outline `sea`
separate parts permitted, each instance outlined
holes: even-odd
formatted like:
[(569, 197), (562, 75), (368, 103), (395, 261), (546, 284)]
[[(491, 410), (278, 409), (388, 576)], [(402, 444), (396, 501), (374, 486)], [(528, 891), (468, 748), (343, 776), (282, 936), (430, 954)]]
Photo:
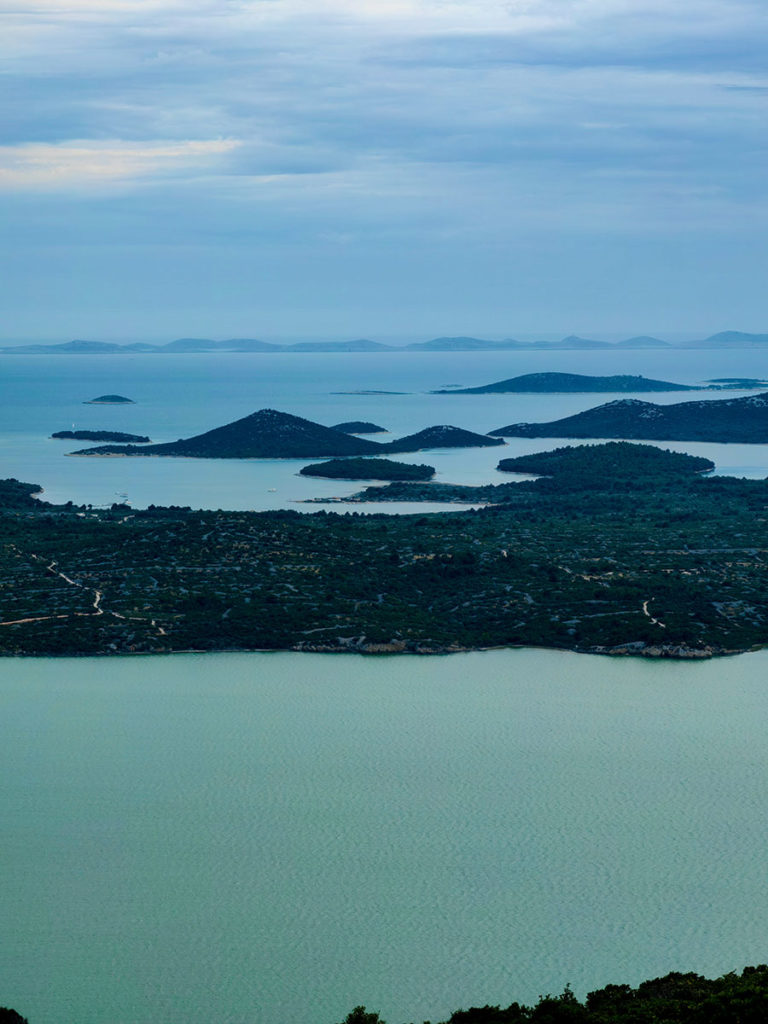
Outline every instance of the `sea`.
[[(714, 976), (768, 959), (768, 903), (764, 825), (768, 770), (768, 651), (703, 662), (643, 661), (524, 649), (422, 657), (259, 653), (63, 659), (5, 659), (0, 664), (0, 813), (2, 817), (0, 1005), (13, 1006), (33, 1024), (336, 1024), (361, 1003), (392, 1024), (446, 1019), (459, 1006), (529, 1002), (570, 985), (579, 997), (607, 983), (632, 983), (679, 969)], [(54, 429), (115, 429), (175, 441), (270, 406), (330, 425), (346, 419), (369, 419), (390, 430), (383, 440), (443, 422), (483, 432), (511, 422), (557, 418), (620, 396), (472, 396), (428, 394), (435, 388), (481, 384), (526, 372), (633, 373), (690, 384), (717, 377), (763, 377), (768, 357), (758, 351), (429, 353), (0, 357), (0, 474), (40, 484), (48, 501), (318, 511), (308, 498), (327, 497), (335, 511), (427, 512), (456, 506), (345, 505), (341, 500), (361, 485), (298, 477), (301, 463), (288, 460), (88, 459), (66, 455), (81, 444), (49, 439)], [(424, 452), (403, 458), (435, 465), (439, 480), (469, 484), (511, 479), (495, 470), (499, 457), (550, 448), (567, 441), (519, 439), (502, 448)], [(662, 444), (714, 459), (718, 472), (757, 478), (768, 476), (768, 446)], [(135, 399), (128, 407), (83, 404), (108, 392)], [(723, 395), (646, 395), (658, 403)]]

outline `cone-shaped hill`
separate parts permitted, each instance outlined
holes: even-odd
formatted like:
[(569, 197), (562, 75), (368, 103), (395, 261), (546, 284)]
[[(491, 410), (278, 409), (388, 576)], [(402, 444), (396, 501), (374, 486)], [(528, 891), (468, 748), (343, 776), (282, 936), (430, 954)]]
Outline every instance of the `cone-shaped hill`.
[(382, 450), (379, 444), (332, 429), (294, 415), (269, 409), (264, 409), (231, 423), (192, 437), (174, 442), (139, 447), (110, 445), (77, 451), (76, 455), (177, 456), (203, 458), (307, 458), (327, 456), (353, 456), (371, 454)]
[(169, 456), (203, 458), (305, 458), (371, 455), (390, 452), (412, 452), (427, 448), (474, 447), (504, 444), (502, 439), (478, 434), (450, 426), (434, 426), (386, 445), (347, 434), (294, 415), (266, 408), (229, 424), (190, 438), (167, 443), (147, 445), (106, 445), (80, 450), (71, 454), (90, 456)]
[(380, 450), (394, 452), (412, 452), (426, 449), (445, 448), (490, 447), (504, 442), (502, 438), (479, 434), (457, 427), (446, 425), (439, 425), (426, 428), (416, 433), (388, 443), (377, 446)]
[(634, 440), (667, 440), (748, 443), (768, 443), (768, 392), (757, 395), (723, 400), (695, 401), (663, 405), (632, 399), (617, 400), (559, 420), (542, 423), (517, 423), (491, 431), (493, 435), (504, 437), (541, 437), (610, 438)]
[(686, 391), (701, 389), (693, 386), (657, 380), (635, 375), (591, 376), (572, 373), (554, 372), (540, 372), (527, 374), (477, 387), (442, 389), (431, 393), (439, 394), (546, 393), (588, 393), (592, 392), (627, 393)]

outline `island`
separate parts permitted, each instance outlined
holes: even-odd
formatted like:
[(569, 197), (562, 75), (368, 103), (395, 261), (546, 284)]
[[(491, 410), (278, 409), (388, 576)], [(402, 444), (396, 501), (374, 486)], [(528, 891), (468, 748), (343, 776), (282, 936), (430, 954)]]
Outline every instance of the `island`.
[(435, 473), (435, 467), (423, 464), (410, 464), (387, 459), (369, 458), (350, 458), (348, 459), (338, 459), (307, 465), (299, 471), (300, 475), (335, 479), (358, 480), (422, 481), (431, 479)]
[(365, 434), (388, 433), (387, 429), (370, 422), (369, 421), (348, 421), (333, 425), (331, 429), (338, 430), (347, 433), (359, 435)]
[(100, 441), (131, 443), (149, 443), (151, 439), (147, 436), (138, 435), (116, 431), (96, 430), (64, 430), (52, 433), (51, 438), (56, 439)]
[[(738, 653), (768, 644), (768, 482), (702, 473), (702, 461), (677, 454), (624, 451), (625, 471), (615, 471), (616, 448), (589, 444), (539, 463), (551, 475), (502, 484), (487, 507), (443, 513), (395, 515), (275, 510), (261, 513), (115, 505), (106, 509), (51, 504), (33, 496), (40, 488), (14, 480), (0, 483), (0, 572), (12, 584), (3, 593), (0, 654), (41, 656), (189, 651), (278, 650), (367, 653), (445, 653), (502, 646), (536, 646), (617, 656), (696, 658)], [(386, 487), (440, 487), (436, 484), (394, 483)]]
[(313, 422), (301, 417), (271, 409), (263, 409), (233, 422), (186, 439), (143, 447), (109, 445), (75, 451), (74, 455), (97, 456), (168, 456), (223, 459), (272, 458), (304, 458), (365, 455), (381, 452), (381, 445)]
[(441, 389), (429, 392), (433, 394), (472, 394), (539, 393), (543, 394), (608, 392), (612, 393), (631, 392), (636, 393), (702, 390), (697, 386), (672, 383), (639, 376), (626, 375), (604, 376), (591, 376), (572, 373), (550, 372), (525, 374), (497, 382), (475, 387), (449, 388)]
[(186, 439), (143, 447), (110, 445), (78, 450), (70, 454), (81, 456), (168, 456), (202, 458), (302, 458), (348, 456), (414, 452), (427, 448), (445, 448), (490, 446), (504, 443), (502, 438), (481, 435), (456, 427), (446, 425), (434, 426), (385, 444), (357, 437), (294, 415), (270, 409), (264, 409), (226, 425)]
[(567, 478), (569, 488), (577, 487), (582, 479), (588, 487), (597, 473), (613, 487), (633, 485), (635, 480), (641, 478), (667, 479), (685, 473), (708, 473), (715, 469), (715, 463), (708, 458), (681, 453), (652, 446), (621, 441), (597, 445), (571, 446), (501, 460), (497, 467), (499, 471), (538, 475), (557, 479), (561, 484)]
[(133, 399), (128, 398), (124, 396), (113, 394), (106, 395), (102, 395), (90, 400), (85, 401), (83, 404), (108, 404), (112, 405), (135, 404)]
[(636, 399), (621, 399), (554, 421), (542, 423), (516, 423), (490, 431), (493, 436), (508, 437), (619, 438), (624, 439), (698, 441), (721, 443), (768, 443), (768, 392), (745, 397), (660, 405)]

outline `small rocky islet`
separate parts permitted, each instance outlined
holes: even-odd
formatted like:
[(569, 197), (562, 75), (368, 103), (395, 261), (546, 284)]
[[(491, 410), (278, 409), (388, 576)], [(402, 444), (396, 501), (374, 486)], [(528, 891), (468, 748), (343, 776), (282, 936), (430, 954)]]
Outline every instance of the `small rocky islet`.
[(82, 404), (122, 405), (129, 404), (136, 404), (133, 399), (121, 395), (113, 394), (106, 394), (86, 401)]

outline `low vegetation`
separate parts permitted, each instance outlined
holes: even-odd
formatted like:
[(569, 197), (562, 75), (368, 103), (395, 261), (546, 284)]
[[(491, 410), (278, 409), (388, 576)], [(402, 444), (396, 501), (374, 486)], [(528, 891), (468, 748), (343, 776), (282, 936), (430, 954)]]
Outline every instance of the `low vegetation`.
[[(444, 652), (499, 646), (532, 645), (599, 653), (694, 657), (740, 652), (768, 643), (768, 482), (692, 473), (698, 463), (667, 452), (647, 457), (639, 453), (633, 474), (607, 473), (605, 446), (584, 446), (567, 458), (580, 460), (579, 471), (505, 485), (501, 504), (455, 513), (395, 516), (326, 513), (197, 511), (177, 507), (134, 510), (122, 504), (107, 510), (48, 505), (32, 497), (36, 487), (9, 480), (0, 487), (0, 653), (41, 655), (264, 649), (354, 652)], [(440, 485), (397, 483), (376, 489), (434, 487)]]

